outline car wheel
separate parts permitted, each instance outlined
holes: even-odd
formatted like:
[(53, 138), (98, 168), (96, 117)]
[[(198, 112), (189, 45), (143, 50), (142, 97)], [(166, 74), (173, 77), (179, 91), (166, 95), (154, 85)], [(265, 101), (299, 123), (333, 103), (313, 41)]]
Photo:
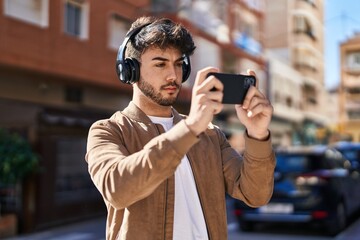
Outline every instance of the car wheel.
[(329, 225), (327, 231), (328, 229), (328, 233), (333, 236), (337, 234), (343, 230), (344, 229), (345, 229), (347, 223), (347, 219), (345, 207), (343, 203), (341, 202), (337, 204), (336, 213), (334, 218)]
[(254, 230), (254, 226), (255, 224), (254, 222), (244, 221), (240, 221), (240, 229), (245, 232), (249, 232)]

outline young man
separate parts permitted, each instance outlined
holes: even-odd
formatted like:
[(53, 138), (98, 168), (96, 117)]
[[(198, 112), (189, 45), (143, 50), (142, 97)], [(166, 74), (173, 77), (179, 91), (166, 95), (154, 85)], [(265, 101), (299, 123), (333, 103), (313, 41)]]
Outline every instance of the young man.
[(222, 110), (223, 84), (214, 77), (206, 77), (209, 72), (218, 72), (217, 68), (207, 67), (197, 73), (193, 90), (190, 112), (187, 117), (179, 114), (172, 106), (176, 100), (183, 82), (187, 79), (190, 69), (189, 57), (195, 48), (191, 35), (184, 27), (167, 19), (156, 19), (144, 16), (134, 22), (120, 49), (116, 68), (121, 81), (133, 84), (133, 97), (127, 108), (117, 112), (109, 119), (101, 120), (93, 124), (89, 132), (86, 159), (93, 182), (103, 196), (108, 212), (107, 229), (107, 240), (120, 239), (187, 239), (207, 239), (222, 240), (227, 238), (225, 192), (251, 206), (256, 207), (266, 204), (272, 195), (275, 158), (272, 148), (268, 128), (273, 110), (271, 104), (255, 86), (250, 88), (242, 105), (235, 106), (239, 120), (246, 127), (245, 140), (246, 149), (243, 156), (239, 155), (229, 144), (219, 128), (211, 124), (213, 117)]

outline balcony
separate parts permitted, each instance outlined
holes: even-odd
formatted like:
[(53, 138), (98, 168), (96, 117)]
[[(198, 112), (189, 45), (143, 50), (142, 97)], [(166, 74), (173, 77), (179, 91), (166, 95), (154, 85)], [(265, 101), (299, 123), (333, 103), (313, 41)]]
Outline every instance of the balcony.
[(200, 29), (209, 35), (215, 38), (218, 42), (225, 43), (230, 43), (229, 34), (229, 28), (224, 21), (211, 11), (212, 6), (213, 2), (198, 2), (193, 4), (191, 8), (185, 9), (181, 12), (180, 17), (187, 20)]
[(279, 117), (279, 118), (289, 120), (289, 121), (298, 123), (302, 122), (304, 118), (304, 114), (299, 110), (295, 108), (292, 108), (280, 103), (274, 103), (274, 116)]
[(295, 43), (298, 43), (310, 45), (314, 46), (316, 49), (318, 46), (318, 42), (315, 36), (309, 31), (309, 32), (297, 30), (295, 30), (293, 35), (292, 35), (294, 44)]
[[(344, 87), (349, 89), (360, 88), (360, 76), (356, 76), (347, 74), (342, 80), (343, 85)], [(360, 69), (359, 70), (360, 72)]]
[(250, 36), (242, 32), (238, 32), (234, 34), (234, 45), (242, 49), (252, 55), (256, 56), (260, 56), (262, 52), (262, 45), (256, 40)]
[(359, 65), (356, 65), (352, 66), (347, 66), (343, 68), (344, 71), (349, 74), (360, 74), (360, 67)]
[(304, 111), (304, 115), (306, 119), (309, 119), (320, 124), (324, 125), (328, 125), (332, 122), (331, 121), (330, 117), (328, 117), (322, 112), (318, 110), (320, 109), (316, 108), (311, 107), (313, 108), (308, 108), (308, 109)]
[(240, 2), (245, 5), (250, 9), (257, 12), (262, 13), (266, 10), (264, 10), (265, 8), (265, 0), (243, 0)]
[(350, 102), (346, 102), (345, 105), (345, 109), (348, 111), (355, 112), (359, 112), (360, 114), (360, 101), (352, 101)]
[(295, 3), (294, 9), (304, 10), (305, 11), (312, 15), (316, 16), (315, 17), (320, 19), (322, 17), (319, 11), (320, 7), (319, 9), (314, 3), (311, 3), (314, 1), (302, 0), (296, 0)]
[(346, 93), (345, 97), (346, 101), (347, 102), (352, 103), (356, 103), (360, 104), (360, 93), (356, 94)]

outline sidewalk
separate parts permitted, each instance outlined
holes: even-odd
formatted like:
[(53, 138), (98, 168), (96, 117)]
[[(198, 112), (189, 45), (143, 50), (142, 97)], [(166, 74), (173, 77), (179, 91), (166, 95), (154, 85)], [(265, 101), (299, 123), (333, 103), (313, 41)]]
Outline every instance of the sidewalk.
[[(87, 220), (87, 221), (78, 222), (55, 228), (40, 232), (25, 235), (21, 235), (16, 237), (3, 239), (6, 240), (105, 240), (105, 229), (106, 217), (99, 217), (99, 218)], [(343, 232), (332, 239), (336, 240), (355, 240), (360, 239), (360, 219), (357, 219)], [(233, 227), (233, 223), (228, 226), (229, 227), (229, 231), (234, 233), (237, 232), (237, 227)], [(228, 239), (238, 239), (238, 237), (234, 237), (230, 234)], [(239, 236), (238, 232), (236, 235)]]
[(40, 232), (24, 235), (20, 235), (16, 237), (6, 238), (6, 240), (105, 240), (105, 231), (106, 217), (99, 217), (101, 218), (92, 219), (80, 222), (78, 222), (54, 228)]

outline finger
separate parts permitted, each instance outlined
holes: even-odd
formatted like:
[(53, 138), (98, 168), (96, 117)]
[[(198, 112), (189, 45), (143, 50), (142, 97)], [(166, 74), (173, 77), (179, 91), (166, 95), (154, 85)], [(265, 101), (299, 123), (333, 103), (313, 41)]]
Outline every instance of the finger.
[(221, 112), (223, 108), (223, 104), (220, 102), (212, 102), (212, 106), (214, 110), (213, 109), (213, 114), (217, 114)]
[(207, 67), (205, 68), (204, 68), (198, 71), (196, 77), (194, 85), (197, 86), (202, 84), (206, 79), (207, 75), (211, 72), (219, 72), (219, 69), (212, 67)]
[(247, 69), (247, 74), (255, 77), (256, 79), (255, 83), (255, 87), (258, 88), (258, 84), (259, 84), (257, 80), (256, 74), (253, 70), (249, 69)]
[(251, 88), (249, 88), (247, 93), (245, 97), (242, 105), (244, 109), (248, 109), (251, 102), (252, 98), (256, 96), (257, 97), (266, 99), (265, 98), (265, 97), (256, 87), (252, 86), (249, 87)]
[(201, 94), (197, 96), (197, 102), (202, 105), (202, 108), (210, 110), (212, 114), (216, 114), (222, 111), (223, 107), (223, 103), (222, 105), (221, 101), (215, 101), (211, 99), (206, 95), (208, 94)]
[(256, 96), (252, 98), (249, 105), (247, 109), (249, 111), (250, 109), (250, 111), (258, 105), (260, 104), (264, 104), (266, 105), (270, 104), (268, 100), (265, 98), (261, 98)]
[(246, 117), (248, 113), (247, 110), (243, 109), (242, 105), (238, 104), (236, 104), (235, 107), (235, 109), (239, 118), (239, 119), (243, 121), (247, 119), (247, 117)]
[(214, 114), (217, 114), (221, 112), (224, 107), (225, 106), (221, 103), (216, 103), (215, 105)]
[(213, 102), (222, 103), (223, 93), (219, 91), (212, 91), (214, 92), (209, 91), (211, 92), (197, 94), (195, 97), (196, 98), (198, 103), (204, 105), (209, 105)]
[(198, 93), (202, 93), (209, 92), (210, 90), (217, 89), (214, 91), (223, 91), (223, 85), (221, 81), (219, 80), (214, 76), (210, 76), (204, 80), (200, 85), (198, 89)]
[(250, 110), (248, 110), (247, 115), (250, 118), (254, 117), (261, 114), (266, 116), (270, 116), (272, 114), (273, 110), (273, 109), (272, 105), (265, 103), (260, 103), (262, 104), (257, 104), (255, 107)]
[(207, 96), (207, 98), (213, 101), (220, 102), (221, 104), (223, 97), (223, 92), (221, 91), (210, 91), (206, 94)]

